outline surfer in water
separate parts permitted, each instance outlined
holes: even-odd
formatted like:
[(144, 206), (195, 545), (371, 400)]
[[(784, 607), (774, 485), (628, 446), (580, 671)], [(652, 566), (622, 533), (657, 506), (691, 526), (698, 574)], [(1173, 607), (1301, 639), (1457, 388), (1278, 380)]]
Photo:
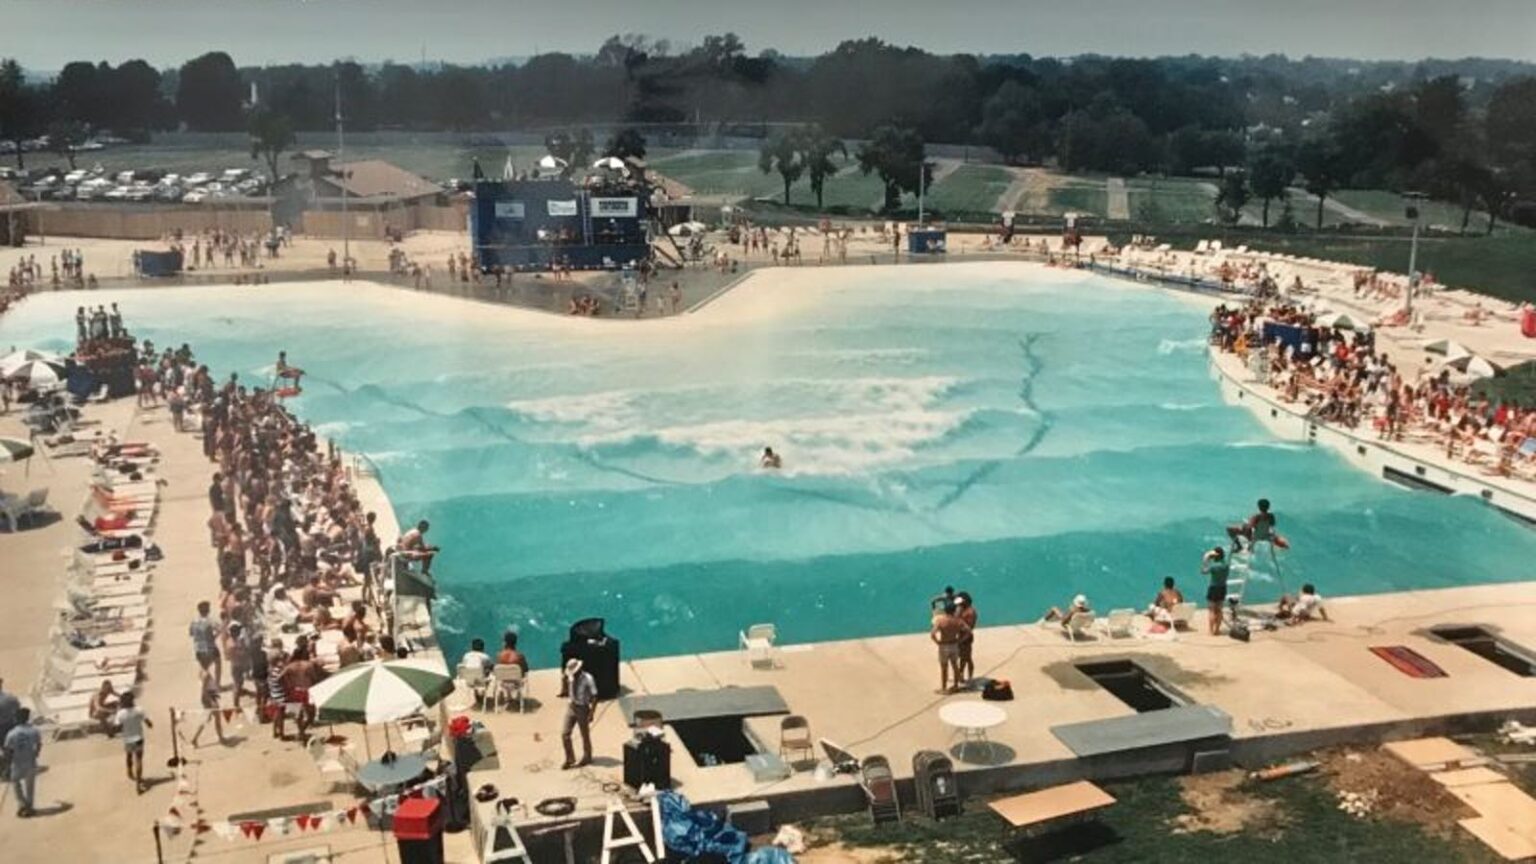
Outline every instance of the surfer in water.
[(765, 447), (760, 458), (760, 467), (764, 469), (772, 469), (776, 470), (782, 468), (782, 461), (780, 456), (770, 447)]
[(1232, 549), (1234, 553), (1244, 551), (1242, 541), (1246, 539), (1250, 548), (1256, 542), (1270, 542), (1275, 546), (1282, 549), (1289, 548), (1288, 542), (1275, 531), (1276, 517), (1271, 511), (1271, 505), (1269, 499), (1259, 499), (1257, 503), (1257, 511), (1245, 522), (1227, 527), (1227, 532), (1232, 541)]

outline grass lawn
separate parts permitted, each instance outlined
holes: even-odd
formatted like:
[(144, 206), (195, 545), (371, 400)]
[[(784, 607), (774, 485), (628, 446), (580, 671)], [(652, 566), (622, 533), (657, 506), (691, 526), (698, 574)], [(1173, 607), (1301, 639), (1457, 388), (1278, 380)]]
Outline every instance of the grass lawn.
[[(1515, 301), (1536, 301), (1536, 241), (1528, 232), (1519, 230), (1488, 237), (1429, 238), (1420, 240), (1418, 266), (1446, 285), (1474, 290)], [(1248, 239), (1247, 244), (1253, 248), (1347, 262), (1399, 272), (1407, 271), (1410, 241), (1406, 238), (1324, 238), (1304, 236), (1274, 235)]]
[[(1337, 799), (1325, 779), (1314, 774), (1266, 784), (1243, 781), (1235, 787), (1236, 798), (1216, 801), (1202, 814), (1192, 808), (1178, 778), (1154, 778), (1103, 785), (1119, 802), (1104, 812), (1098, 824), (1090, 823), (1027, 841), (1015, 835), (981, 801), (968, 802), (964, 815), (938, 823), (917, 816), (900, 825), (871, 826), (867, 815), (838, 817), (810, 822), (811, 828), (837, 836), (844, 845), (889, 853), (910, 864), (1077, 861), (1087, 864), (1186, 864), (1215, 861), (1257, 864), (1353, 864), (1360, 862), (1420, 862), (1487, 864), (1501, 860), (1459, 829), (1437, 832), (1416, 823), (1378, 815), (1359, 819), (1337, 810)], [(1244, 813), (1233, 823), (1233, 807)]]
[(1061, 183), (1049, 189), (1048, 200), (1045, 212), (1056, 215), (1072, 212), (1084, 213), (1102, 218), (1107, 214), (1107, 193), (1105, 181), (1101, 178), (1063, 177)]
[(1014, 176), (1004, 168), (991, 165), (963, 164), (940, 181), (926, 194), (926, 205), (935, 210), (947, 213), (974, 212), (994, 212), (998, 197), (1011, 185)]
[(1131, 216), (1133, 220), (1181, 223), (1206, 223), (1216, 217), (1210, 181), (1174, 177), (1176, 178), (1134, 178), (1127, 180)]
[[(1340, 190), (1330, 196), (1344, 205), (1366, 213), (1395, 225), (1406, 226), (1411, 224), (1405, 215), (1404, 199), (1397, 193), (1384, 190)], [(1453, 203), (1440, 201), (1425, 201), (1420, 204), (1421, 224), (1441, 230), (1460, 231), (1462, 219), (1462, 209)], [(1473, 209), (1467, 230), (1472, 233), (1481, 233), (1486, 230), (1487, 216), (1485, 212)], [(1509, 227), (1517, 231), (1528, 230), (1515, 226), (1503, 226), (1501, 222), (1498, 227)]]

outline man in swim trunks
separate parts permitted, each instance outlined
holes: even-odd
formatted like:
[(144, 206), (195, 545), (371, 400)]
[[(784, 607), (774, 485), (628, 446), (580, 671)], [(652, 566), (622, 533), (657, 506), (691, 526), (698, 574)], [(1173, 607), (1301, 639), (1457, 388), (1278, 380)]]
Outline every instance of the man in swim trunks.
[(1209, 584), (1206, 595), (1208, 605), (1209, 633), (1213, 636), (1219, 635), (1223, 616), (1223, 605), (1227, 597), (1230, 568), (1225, 556), (1225, 552), (1219, 545), (1206, 552), (1202, 561), (1201, 572), (1209, 576)]
[[(953, 693), (960, 685), (960, 646), (962, 641), (969, 636), (969, 629), (956, 614), (956, 607), (952, 604), (947, 604), (934, 616), (930, 637), (938, 647), (938, 653), (941, 676), (941, 686), (938, 692), (942, 694)], [(951, 686), (951, 676), (954, 682)]]
[(397, 546), (400, 555), (409, 560), (422, 562), (422, 572), (429, 575), (431, 564), (436, 553), (440, 551), (439, 547), (429, 545), (425, 543), (424, 536), (430, 526), (428, 520), (420, 520), (415, 527), (400, 537)]
[(1274, 514), (1270, 512), (1270, 503), (1268, 499), (1259, 499), (1257, 503), (1257, 511), (1244, 523), (1228, 526), (1227, 532), (1232, 541), (1232, 552), (1239, 552), (1243, 550), (1242, 540), (1247, 539), (1250, 547), (1257, 542), (1274, 542), (1276, 520)]
[(765, 469), (780, 469), (782, 465), (781, 457), (773, 451), (771, 447), (765, 447), (762, 455), (760, 459), (760, 466)]

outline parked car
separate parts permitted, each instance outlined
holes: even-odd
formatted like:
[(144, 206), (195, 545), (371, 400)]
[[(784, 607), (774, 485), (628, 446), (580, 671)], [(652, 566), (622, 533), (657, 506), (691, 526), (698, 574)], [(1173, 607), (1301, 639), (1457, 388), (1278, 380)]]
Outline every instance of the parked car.
[(212, 174), (205, 172), (198, 172), (188, 176), (185, 180), (185, 185), (190, 186), (201, 186), (209, 183), (214, 179)]
[(91, 176), (89, 171), (85, 169), (76, 169), (70, 171), (64, 175), (64, 182), (70, 185), (77, 185)]
[(207, 192), (201, 189), (193, 189), (180, 198), (182, 202), (191, 204), (200, 203), (209, 197)]
[(94, 200), (102, 197), (114, 187), (111, 181), (98, 177), (85, 180), (75, 187), (75, 196), (77, 200)]
[(154, 187), (144, 183), (137, 183), (128, 187), (127, 200), (135, 202), (146, 202), (154, 199), (155, 192)]
[(135, 178), (133, 170), (125, 170), (116, 173), (113, 178), (118, 184), (131, 184)]
[(163, 182), (153, 188), (153, 198), (158, 201), (173, 203), (183, 201), (184, 190), (178, 184), (165, 184)]

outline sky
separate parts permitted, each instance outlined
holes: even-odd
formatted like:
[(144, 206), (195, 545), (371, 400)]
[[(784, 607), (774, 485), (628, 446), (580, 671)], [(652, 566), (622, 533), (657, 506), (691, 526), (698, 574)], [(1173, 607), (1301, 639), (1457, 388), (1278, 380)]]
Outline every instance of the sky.
[(1536, 0), (1021, 0), (491, 0), (0, 0), (0, 57), (15, 56), (28, 70), (55, 71), (74, 58), (120, 62), (140, 57), (158, 66), (177, 65), (207, 50), (226, 50), (239, 66), (286, 62), (326, 62), (334, 59), (473, 62), (553, 51), (590, 54), (610, 34), (636, 32), (669, 39), (675, 47), (698, 43), (705, 34), (735, 31), (753, 53), (769, 47), (790, 55), (819, 55), (844, 39), (871, 36), (940, 53), (1025, 53), (1055, 56), (1095, 53), (1134, 57), (1193, 53), (1231, 56), (1243, 53), (1409, 60), (1476, 56), (1536, 61)]

